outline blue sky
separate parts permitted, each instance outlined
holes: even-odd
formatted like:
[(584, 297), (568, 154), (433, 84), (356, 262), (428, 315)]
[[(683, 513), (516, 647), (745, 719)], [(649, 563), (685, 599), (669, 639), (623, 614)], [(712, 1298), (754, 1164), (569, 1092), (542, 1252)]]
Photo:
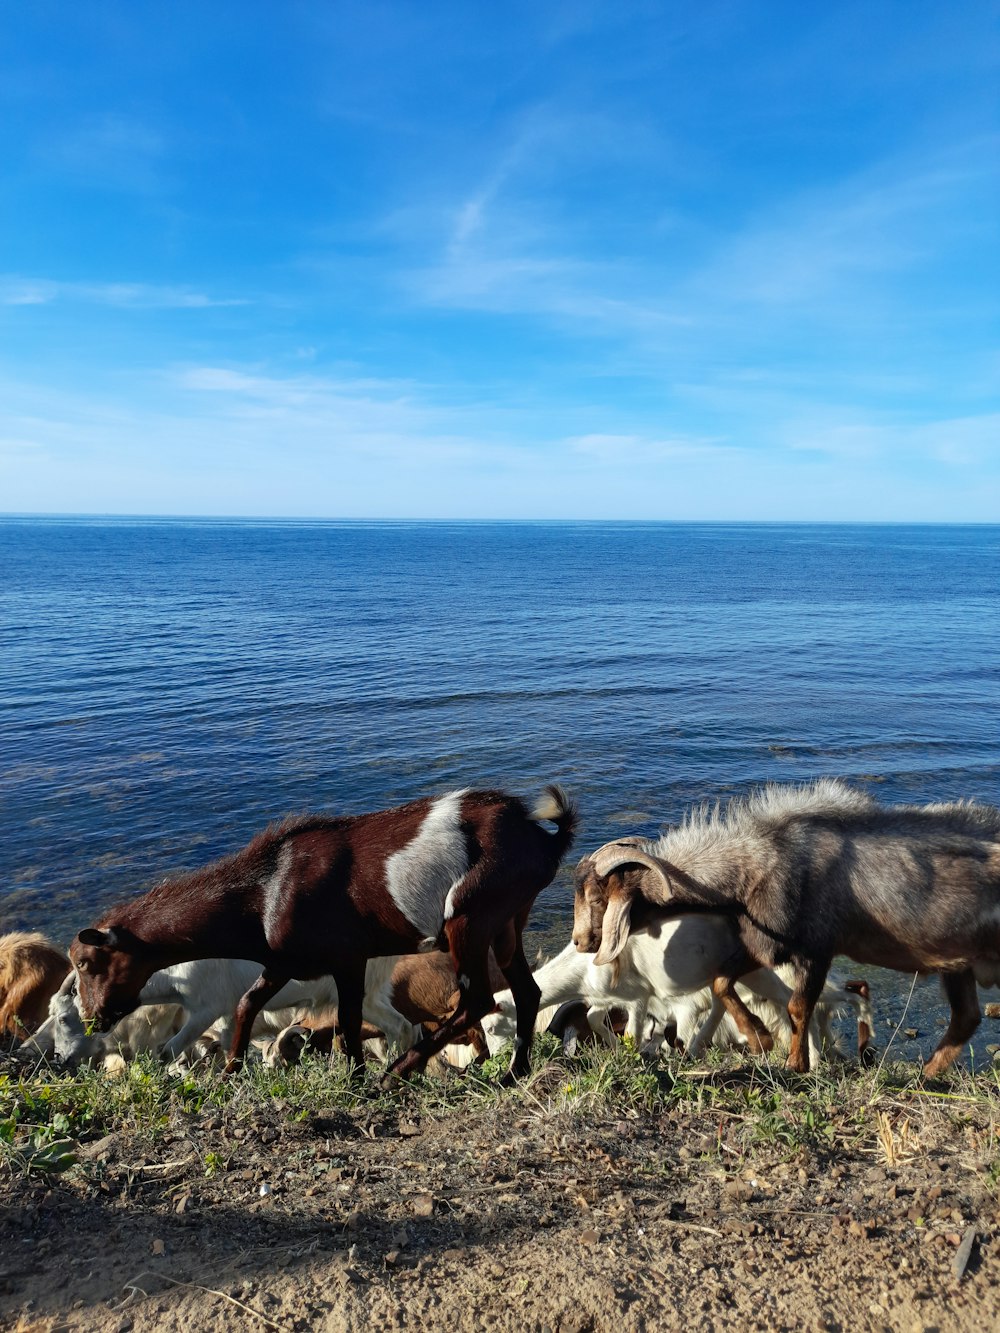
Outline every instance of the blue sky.
[(1000, 7), (995, 3), (596, 3), (290, 3), (32, 4), (5, 6), (0, 47), (0, 511), (342, 516), (998, 521), (1000, 517), (1000, 248)]

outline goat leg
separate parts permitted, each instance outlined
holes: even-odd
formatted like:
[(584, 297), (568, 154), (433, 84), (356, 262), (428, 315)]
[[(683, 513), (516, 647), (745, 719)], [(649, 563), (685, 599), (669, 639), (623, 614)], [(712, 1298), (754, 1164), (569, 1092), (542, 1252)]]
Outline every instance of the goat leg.
[(527, 1075), (530, 1070), (530, 1055), (541, 994), (523, 950), (521, 927), (519, 923), (515, 925), (515, 943), (509, 962), (500, 962), (501, 970), (511, 990), (516, 1010), (516, 1032), (512, 1062), (509, 1069), (501, 1080), (501, 1085), (508, 1085), (518, 1078)]
[(926, 1078), (935, 1078), (951, 1065), (979, 1025), (981, 1017), (974, 974), (971, 969), (955, 973), (941, 973), (942, 988), (951, 1007), (951, 1016), (949, 1025), (937, 1048), (924, 1067), (923, 1073)]
[(809, 1046), (809, 1031), (814, 1007), (823, 989), (829, 967), (830, 959), (818, 959), (800, 956), (792, 960), (795, 984), (791, 998), (788, 1002), (788, 1012), (792, 1028), (792, 1034), (786, 1068), (794, 1072), (807, 1073), (810, 1067)]
[(843, 990), (858, 995), (863, 1003), (858, 1009), (857, 1028), (857, 1048), (859, 1063), (867, 1066), (873, 1064), (876, 1057), (873, 1045), (873, 1034), (870, 1019), (870, 990), (868, 982), (864, 980), (850, 980), (843, 983)]
[(361, 1034), (362, 1026), (366, 959), (362, 958), (359, 968), (355, 959), (350, 963), (340, 962), (333, 972), (339, 998), (337, 1016), (337, 1024), (345, 1054), (352, 1068), (352, 1074), (356, 1079), (363, 1075), (364, 1057)]
[(207, 1031), (216, 1016), (211, 1010), (201, 1010), (187, 1015), (181, 1028), (164, 1045), (161, 1052), (161, 1058), (167, 1063), (177, 1059)]
[(699, 1057), (711, 1043), (718, 1028), (726, 1013), (725, 1007), (719, 997), (713, 994), (711, 1007), (703, 1020), (692, 1033), (688, 1034), (687, 1046), (683, 1040), (679, 1039), (677, 1025), (674, 1025), (674, 1039), (670, 1044), (682, 1053), (694, 1057)]
[(773, 1036), (760, 1018), (753, 1014), (738, 994), (735, 988), (736, 977), (721, 975), (713, 978), (710, 985), (713, 995), (723, 1006), (732, 1019), (741, 1035), (746, 1039), (747, 1047), (752, 1053), (759, 1054), (769, 1052), (773, 1047)]
[(265, 968), (260, 977), (241, 998), (236, 1007), (233, 1040), (223, 1076), (230, 1076), (242, 1066), (250, 1042), (253, 1024), (260, 1010), (292, 978), (290, 973), (277, 973)]
[(601, 1045), (613, 1050), (618, 1046), (618, 1040), (610, 1026), (610, 1013), (606, 1003), (602, 1002), (586, 1007), (586, 1017), (589, 1030)]

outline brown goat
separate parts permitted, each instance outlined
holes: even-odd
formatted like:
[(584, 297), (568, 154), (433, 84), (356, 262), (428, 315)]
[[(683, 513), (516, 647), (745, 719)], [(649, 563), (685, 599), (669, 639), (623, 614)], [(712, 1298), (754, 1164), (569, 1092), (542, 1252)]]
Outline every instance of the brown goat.
[(583, 953), (598, 950), (596, 964), (611, 962), (622, 950), (630, 934), (666, 917), (693, 912), (732, 913), (740, 944), (719, 984), (729, 984), (756, 966), (791, 963), (795, 987), (787, 1006), (793, 1033), (787, 1067), (802, 1073), (809, 1068), (807, 1028), (833, 956), (844, 953), (859, 962), (914, 972), (938, 972), (952, 1012), (949, 1026), (923, 1072), (935, 1077), (951, 1064), (980, 1021), (976, 984), (1000, 985), (1000, 809), (968, 803), (886, 807), (838, 782), (825, 780), (801, 787), (771, 787), (724, 810), (701, 810), (657, 841), (621, 847), (611, 842), (593, 854), (577, 880), (573, 941)]
[[(393, 971), (384, 997), (393, 1008), (412, 1024), (419, 1025), (429, 1032), (436, 1031), (454, 1010), (460, 998), (455, 968), (450, 957), (440, 952), (402, 957)], [(486, 1037), (478, 1020), (456, 1039), (459, 1045), (464, 1040), (473, 1047), (477, 1061), (486, 1060), (488, 1053)], [(491, 953), (487, 959), (491, 996), (507, 988), (507, 984)]]
[[(256, 1012), (291, 978), (335, 977), (346, 1051), (356, 1066), (362, 1058), (360, 1033), (366, 962), (373, 957), (416, 952), (446, 941), (458, 979), (459, 1002), (452, 1016), (393, 1063), (391, 1071), (404, 1076), (424, 1068), (428, 1059), (493, 1006), (487, 959), (491, 947), (514, 996), (517, 1010), (517, 1040), (508, 1079), (527, 1073), (539, 993), (523, 951), (522, 932), (535, 897), (553, 878), (575, 830), (576, 809), (559, 787), (551, 787), (531, 813), (518, 798), (495, 791), (460, 791), (371, 814), (338, 818), (313, 816), (291, 820), (258, 836), (242, 851), (200, 871), (160, 884), (142, 897), (106, 912), (94, 927), (81, 931), (71, 948), (84, 1013), (105, 1029), (135, 1007), (141, 988), (154, 971), (179, 962), (205, 957), (250, 958), (264, 965), (262, 975), (238, 1003), (229, 1068), (243, 1061)], [(541, 819), (555, 823), (555, 833), (540, 827)]]
[[(449, 954), (435, 952), (406, 955), (399, 958), (383, 985), (366, 997), (366, 1008), (383, 1023), (384, 1032), (372, 1028), (366, 1035), (364, 1024), (361, 1037), (383, 1036), (395, 1038), (397, 1030), (392, 1020), (400, 1016), (412, 1027), (421, 1027), (427, 1032), (436, 1031), (455, 1009), (460, 999), (458, 980)], [(329, 1053), (341, 1030), (334, 1013), (332, 1022), (328, 1015), (317, 1016), (318, 1022), (305, 1017), (295, 1025), (304, 1031), (299, 1047)], [(478, 1061), (485, 1060), (489, 1053), (481, 1024), (476, 1022), (456, 1038), (454, 1044), (470, 1044)], [(490, 985), (494, 993), (507, 989), (507, 983), (490, 952), (488, 959)], [(284, 1054), (291, 1054), (292, 1042), (286, 1041)]]
[(0, 1035), (22, 1040), (33, 1034), (47, 1020), (49, 1003), (70, 970), (69, 960), (39, 933), (14, 932), (0, 937)]

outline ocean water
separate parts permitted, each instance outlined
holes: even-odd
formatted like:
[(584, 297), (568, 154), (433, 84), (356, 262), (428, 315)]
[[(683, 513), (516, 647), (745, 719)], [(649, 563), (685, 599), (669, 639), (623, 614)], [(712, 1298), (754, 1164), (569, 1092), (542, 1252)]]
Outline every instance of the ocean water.
[[(550, 779), (564, 782), (582, 807), (581, 851), (629, 831), (651, 835), (694, 802), (728, 796), (765, 781), (843, 775), (891, 802), (972, 797), (1000, 804), (1000, 527), (691, 524), (308, 522), (0, 519), (0, 929), (39, 927), (65, 942), (105, 905), (236, 848), (272, 819), (293, 811), (361, 812), (463, 785), (499, 785), (529, 797)], [(531, 924), (547, 942), (568, 936), (572, 894), (565, 874), (539, 898)], [(933, 988), (913, 1010), (928, 1028), (940, 1010)]]

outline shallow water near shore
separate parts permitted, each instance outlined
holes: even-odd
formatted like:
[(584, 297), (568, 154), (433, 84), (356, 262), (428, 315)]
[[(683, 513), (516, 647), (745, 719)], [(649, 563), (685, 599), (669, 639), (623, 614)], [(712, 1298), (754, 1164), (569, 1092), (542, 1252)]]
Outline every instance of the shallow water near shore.
[[(291, 811), (358, 812), (465, 785), (500, 785), (529, 796), (547, 781), (562, 780), (581, 804), (581, 850), (628, 831), (651, 836), (694, 802), (728, 797), (764, 782), (842, 775), (891, 802), (969, 797), (1000, 803), (1000, 527), (596, 523), (413, 523), (0, 519), (0, 927), (38, 927), (65, 941), (107, 904), (238, 847), (268, 822)], [(903, 1026), (921, 1034), (893, 1048), (929, 1050), (944, 1012), (934, 981), (916, 986)], [(571, 896), (565, 873), (541, 896), (532, 920), (535, 940), (567, 938)], [(880, 1023), (900, 1016), (911, 978), (878, 977)], [(995, 1037), (987, 1021), (975, 1042), (979, 1062)]]

